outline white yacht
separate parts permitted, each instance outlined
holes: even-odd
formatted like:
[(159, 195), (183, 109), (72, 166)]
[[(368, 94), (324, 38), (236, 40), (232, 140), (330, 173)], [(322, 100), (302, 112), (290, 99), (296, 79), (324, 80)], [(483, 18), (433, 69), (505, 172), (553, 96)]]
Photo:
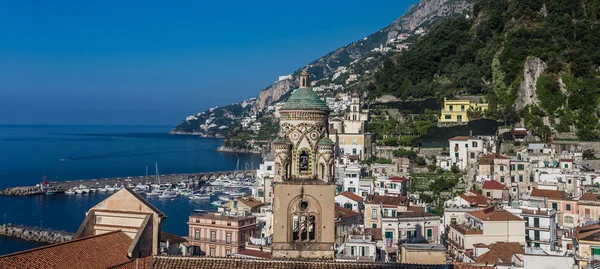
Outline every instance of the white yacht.
[(159, 194), (159, 198), (165, 199), (169, 198), (173, 198), (177, 197), (177, 193), (173, 191), (173, 190), (169, 188), (170, 189), (165, 190), (160, 196)]
[(72, 189), (73, 188), (69, 189), (66, 191), (65, 190), (65, 194), (71, 195), (77, 193)]
[(110, 186), (111, 185), (106, 185), (105, 187), (108, 192), (114, 192), (115, 190), (115, 188)]

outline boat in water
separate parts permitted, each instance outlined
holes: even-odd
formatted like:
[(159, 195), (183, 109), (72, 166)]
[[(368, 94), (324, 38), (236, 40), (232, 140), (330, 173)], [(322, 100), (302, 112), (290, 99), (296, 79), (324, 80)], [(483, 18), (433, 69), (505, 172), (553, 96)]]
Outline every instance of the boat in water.
[(177, 197), (177, 193), (176, 193), (171, 189), (170, 188), (166, 190), (160, 195), (159, 194), (159, 198), (164, 199), (175, 198)]
[(65, 194), (70, 195), (72, 195), (76, 193), (73, 189), (67, 189), (69, 190), (65, 191)]
[(221, 196), (219, 196), (218, 199), (222, 201), (227, 202), (231, 201), (231, 198), (227, 196), (223, 195)]
[(211, 205), (214, 206), (218, 207), (222, 205), (223, 204), (219, 201), (215, 201), (211, 202)]
[(105, 188), (107, 191), (108, 192), (114, 192), (115, 190), (115, 188), (110, 186), (111, 185), (106, 185)]

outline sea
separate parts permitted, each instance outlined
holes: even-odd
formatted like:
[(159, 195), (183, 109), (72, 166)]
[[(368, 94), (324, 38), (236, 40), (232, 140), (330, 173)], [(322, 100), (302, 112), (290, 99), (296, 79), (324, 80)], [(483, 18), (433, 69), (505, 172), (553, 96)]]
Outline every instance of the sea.
[[(169, 135), (172, 126), (71, 126), (27, 125), (0, 125), (0, 189), (16, 186), (34, 185), (40, 183), (45, 176), (48, 180), (58, 181), (146, 175), (147, 168), (152, 177), (157, 163), (160, 174), (187, 173), (257, 168), (261, 161), (260, 155), (223, 153), (214, 151), (221, 145), (222, 140), (180, 135)], [(94, 193), (85, 195), (67, 195), (63, 194), (27, 196), (0, 196), (0, 225), (8, 223), (39, 227), (62, 231), (75, 232), (85, 217), (85, 212), (111, 194)], [(182, 197), (167, 200), (149, 196), (147, 200), (168, 216), (162, 227), (164, 231), (183, 236), (187, 236), (187, 217), (196, 209), (215, 211), (209, 204), (218, 197), (199, 202)], [(28, 249), (44, 245), (17, 239), (0, 236), (0, 255)]]

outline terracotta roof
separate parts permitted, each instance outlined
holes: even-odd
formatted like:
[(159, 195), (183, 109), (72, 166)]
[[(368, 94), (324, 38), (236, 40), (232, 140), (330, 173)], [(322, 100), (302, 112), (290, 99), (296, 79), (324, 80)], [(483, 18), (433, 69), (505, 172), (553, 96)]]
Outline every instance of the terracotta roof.
[(247, 206), (247, 207), (252, 208), (258, 207), (262, 205), (262, 201), (258, 200), (251, 196), (244, 196), (236, 199), (238, 202), (242, 203)]
[(523, 247), (517, 242), (498, 242), (489, 246), (489, 251), (475, 258), (476, 262), (478, 263), (495, 265), (496, 264), (507, 264), (512, 263), (512, 256), (516, 254), (525, 254)]
[(148, 257), (132, 260), (122, 264), (111, 267), (108, 268), (110, 269), (147, 269), (151, 267), (153, 259), (153, 256), (148, 256)]
[(458, 140), (465, 141), (471, 139), (471, 137), (467, 136), (458, 136), (448, 139), (451, 140)]
[(168, 239), (169, 243), (180, 243), (188, 241), (184, 238), (180, 236), (173, 234), (165, 232), (161, 232), (161, 241), (166, 242)]
[(253, 257), (263, 259), (269, 259), (271, 258), (271, 254), (263, 251), (248, 249), (242, 249), (244, 250), (240, 250), (237, 254), (244, 256)]
[(573, 159), (565, 159), (567, 158), (564, 159), (562, 158), (558, 161), (563, 162), (573, 162)]
[(364, 228), (365, 234), (369, 234), (372, 235), (374, 240), (383, 240), (382, 231), (382, 229), (380, 228)]
[(526, 135), (528, 134), (527, 130), (513, 130), (512, 133), (512, 135)]
[(425, 207), (415, 206), (408, 206), (407, 209), (407, 211), (415, 212), (419, 212), (419, 213), (424, 211), (425, 209)]
[(356, 217), (360, 215), (360, 213), (347, 209), (343, 207), (339, 206), (336, 205), (335, 208), (336, 219), (338, 219), (342, 220), (347, 218)]
[(487, 203), (491, 200), (481, 194), (472, 190), (464, 194), (460, 194), (459, 197), (468, 202), (472, 205), (487, 205)]
[(156, 256), (153, 261), (152, 269), (190, 269), (194, 268), (229, 269), (233, 268), (240, 269), (252, 268), (258, 269), (281, 268), (297, 269), (300, 268), (315, 268), (334, 269), (338, 268), (351, 269), (373, 269), (378, 268), (385, 269), (389, 268), (410, 269), (437, 269), (448, 268), (446, 264), (439, 265), (408, 264), (390, 263), (364, 262), (339, 262), (331, 260), (297, 260), (293, 259), (285, 260), (265, 260), (229, 258), (195, 257), (169, 256)]
[(123, 232), (117, 231), (108, 233), (85, 237), (62, 243), (45, 246), (2, 256), (0, 256), (0, 268), (52, 268), (56, 269), (61, 268), (107, 268), (127, 263), (131, 260), (127, 257), (129, 247), (133, 240)]
[(387, 179), (391, 180), (389, 181), (398, 182), (402, 182), (410, 180), (404, 177), (392, 177)]
[(440, 218), (438, 216), (434, 214), (429, 212), (419, 211), (415, 212), (411, 211), (408, 211), (404, 212), (397, 212), (397, 215), (398, 219), (406, 218), (423, 217), (436, 217)]
[(483, 189), (498, 190), (508, 190), (508, 188), (504, 185), (497, 181), (493, 180), (485, 180), (483, 184)]
[(369, 204), (375, 204), (392, 205), (396, 206), (403, 205), (408, 205), (408, 198), (405, 196), (383, 196), (375, 194), (376, 195), (367, 195), (366, 203)]
[(351, 192), (346, 191), (339, 194), (340, 195), (344, 196), (352, 200), (357, 202), (361, 202), (363, 199), (363, 198)]
[(565, 195), (563, 191), (553, 190), (548, 190), (533, 188), (530, 196), (541, 197), (545, 197), (553, 199), (562, 199), (566, 196)]
[(595, 241), (600, 241), (600, 224), (596, 223), (597, 224), (586, 225), (588, 226), (579, 227), (575, 229), (575, 236), (578, 240)]
[(220, 220), (224, 220), (239, 221), (253, 219), (257, 217), (251, 215), (247, 216), (233, 216), (216, 214), (213, 212), (209, 213), (205, 213), (189, 216), (195, 218), (211, 219)]
[(470, 211), (466, 213), (480, 220), (485, 221), (505, 221), (509, 220), (516, 221), (525, 221), (517, 216), (505, 210), (501, 209), (496, 209), (492, 206), (489, 207), (482, 210)]
[(495, 159), (504, 159), (506, 160), (510, 158), (497, 153), (493, 153), (488, 155), (480, 157), (477, 162), (481, 165), (488, 165), (492, 164)]
[(482, 265), (470, 263), (456, 262), (453, 264), (453, 268), (456, 269), (494, 269), (495, 266), (487, 265)]
[(594, 193), (586, 192), (588, 193), (584, 193), (584, 195), (578, 200), (583, 201), (599, 201), (600, 199), (600, 193)]

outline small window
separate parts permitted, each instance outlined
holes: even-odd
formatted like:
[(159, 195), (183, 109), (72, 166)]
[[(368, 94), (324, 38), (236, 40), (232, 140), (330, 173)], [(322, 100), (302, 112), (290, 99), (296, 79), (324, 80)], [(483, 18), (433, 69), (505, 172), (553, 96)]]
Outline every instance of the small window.
[(510, 170), (513, 171), (515, 170), (515, 165), (513, 164), (510, 165)]
[(519, 171), (523, 171), (524, 169), (524, 164), (519, 164), (518, 163), (517, 168)]
[(445, 119), (450, 120), (452, 118), (451, 115), (445, 115)]
[(377, 228), (377, 223), (372, 223), (372, 228)]
[(465, 146), (465, 148), (468, 148), (468, 143), (466, 143)]
[(195, 230), (195, 239), (198, 240), (200, 239), (200, 230)]
[(500, 171), (504, 171), (504, 165), (500, 165)]
[(558, 208), (558, 204), (556, 203), (552, 203), (552, 208), (555, 210), (559, 209)]
[(488, 191), (487, 193), (486, 191), (486, 196), (489, 197), (491, 197), (491, 193)]
[(372, 209), (372, 218), (375, 219), (377, 218), (377, 209)]
[(503, 183), (505, 182), (505, 179), (503, 175), (501, 178), (500, 176), (500, 182)]
[(568, 164), (564, 164), (564, 168), (569, 168), (569, 165)]
[(566, 204), (566, 209), (567, 211), (571, 211), (571, 205), (570, 204)]
[(210, 248), (210, 256), (214, 257), (215, 255), (216, 257), (216, 249), (214, 248)]
[(457, 151), (455, 154), (456, 159), (457, 158), (459, 157), (459, 153)]
[(523, 175), (519, 175), (519, 182), (523, 182)]
[(227, 233), (226, 236), (226, 243), (229, 243), (227, 244), (231, 243), (231, 233)]
[(215, 242), (216, 240), (216, 231), (211, 231), (211, 242)]
[(470, 153), (471, 159), (474, 159), (475, 157), (475, 153), (473, 152)]
[(472, 147), (477, 147), (478, 145), (479, 144), (475, 141), (472, 142)]
[(229, 249), (226, 250), (226, 255), (229, 256), (231, 255), (231, 250)]

